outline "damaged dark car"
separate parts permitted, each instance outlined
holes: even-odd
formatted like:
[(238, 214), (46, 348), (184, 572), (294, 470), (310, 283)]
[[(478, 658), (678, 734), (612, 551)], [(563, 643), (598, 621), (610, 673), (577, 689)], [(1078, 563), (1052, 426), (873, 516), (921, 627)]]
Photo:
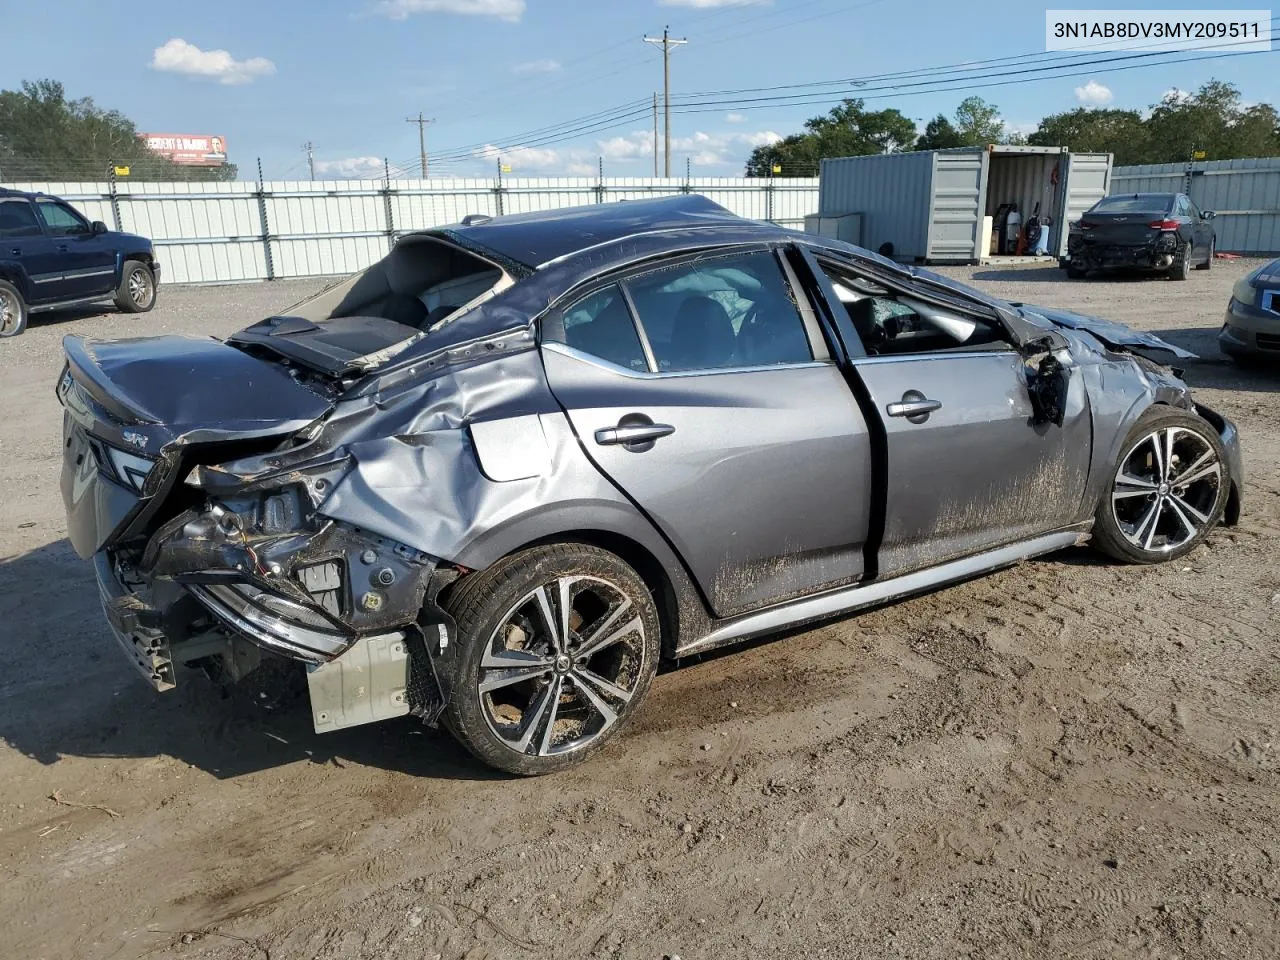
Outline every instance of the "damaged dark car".
[(305, 670), (314, 724), (322, 732), (406, 714), (441, 723), (481, 760), (514, 774), (546, 773), (585, 759), (623, 729), (643, 700), (660, 663), (912, 595), (1088, 540), (1122, 562), (1151, 563), (1179, 558), (1239, 512), (1242, 469), (1235, 426), (1194, 399), (1164, 358), (1187, 354), (1157, 337), (1083, 316), (1004, 301), (842, 243), (739, 218), (697, 195), (505, 217), (407, 235), (375, 266), (225, 340), (175, 335), (113, 342), (66, 338), (67, 365), (56, 389), (65, 408), (62, 488), (73, 547), (94, 562), (106, 616), (126, 655), (157, 690), (172, 688), (194, 666), (239, 681), (270, 663)]
[(1186, 281), (1193, 266), (1198, 270), (1211, 270), (1216, 253), (1216, 234), (1212, 223), (1214, 211), (1201, 211), (1187, 195), (1179, 193), (1148, 193), (1109, 196), (1099, 201), (1068, 229), (1068, 255), (1061, 263), (1069, 278), (1077, 279), (1092, 273), (1121, 269), (1163, 273), (1173, 280)]

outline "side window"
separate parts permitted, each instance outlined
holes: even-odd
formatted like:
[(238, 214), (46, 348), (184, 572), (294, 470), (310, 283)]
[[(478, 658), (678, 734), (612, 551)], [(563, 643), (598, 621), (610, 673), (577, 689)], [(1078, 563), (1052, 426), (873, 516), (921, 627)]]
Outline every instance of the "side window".
[(41, 218), (50, 232), (55, 235), (61, 236), (85, 234), (89, 232), (89, 227), (86, 221), (70, 208), (56, 201), (48, 200), (38, 200), (37, 209)]
[(621, 367), (644, 373), (648, 368), (643, 349), (630, 312), (618, 286), (611, 285), (588, 296), (565, 310), (561, 322), (543, 324), (543, 339), (561, 343)]
[(40, 235), (41, 231), (31, 203), (26, 198), (13, 198), (9, 199), (0, 199), (0, 237), (23, 237)]
[(1175, 215), (1181, 217), (1191, 217), (1189, 200), (1184, 196), (1178, 195), (1175, 208)]
[(814, 358), (803, 321), (781, 267), (772, 252), (763, 252), (690, 261), (634, 278), (626, 283), (660, 372), (671, 372), (809, 362)]
[(1200, 219), (1201, 213), (1197, 206), (1188, 197), (1187, 199), (1188, 214), (1192, 219), (1196, 220)]
[(821, 265), (867, 352), (871, 356), (928, 353), (1009, 347), (1003, 328), (995, 320), (941, 307), (877, 283), (841, 265), (820, 261)]

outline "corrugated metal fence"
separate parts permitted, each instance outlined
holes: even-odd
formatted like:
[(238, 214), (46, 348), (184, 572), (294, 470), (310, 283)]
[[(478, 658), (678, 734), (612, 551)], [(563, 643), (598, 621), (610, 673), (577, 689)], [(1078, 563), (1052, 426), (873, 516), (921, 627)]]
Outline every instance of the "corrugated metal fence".
[(685, 193), (699, 193), (743, 216), (802, 229), (804, 216), (818, 209), (817, 178), (735, 179), (580, 178), (535, 178), (193, 183), (63, 183), (11, 184), (16, 188), (61, 196), (91, 219), (153, 239), (167, 282), (221, 282), (348, 274), (368, 266), (386, 253), (395, 237), (403, 233), (458, 222), (468, 214), (498, 215)]
[(1186, 192), (1200, 209), (1214, 211), (1218, 251), (1253, 255), (1272, 255), (1280, 253), (1280, 157), (1145, 165), (1118, 167), (1113, 170), (1110, 191), (1111, 195), (1148, 192)]

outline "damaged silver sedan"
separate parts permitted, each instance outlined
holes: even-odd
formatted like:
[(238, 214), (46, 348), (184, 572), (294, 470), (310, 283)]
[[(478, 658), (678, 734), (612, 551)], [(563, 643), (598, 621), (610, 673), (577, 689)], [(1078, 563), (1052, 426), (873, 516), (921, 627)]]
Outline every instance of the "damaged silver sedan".
[(1146, 564), (1180, 557), (1239, 513), (1242, 470), (1235, 426), (1199, 403), (1159, 355), (1186, 355), (1159, 338), (1070, 313), (1006, 302), (848, 245), (738, 218), (705, 199), (692, 196), (499, 218), (407, 235), (374, 267), (225, 340), (178, 336), (119, 341), (65, 340), (67, 366), (56, 390), (66, 410), (62, 488), (73, 546), (95, 564), (107, 620), (128, 657), (158, 690), (174, 686), (184, 666), (209, 667), (236, 681), (271, 661), (295, 661), (306, 673), (317, 731), (410, 714), (444, 725), (483, 761), (519, 775), (549, 772), (586, 758), (624, 728), (646, 694), (661, 658), (674, 659), (924, 591), (1087, 540), (1119, 560)]

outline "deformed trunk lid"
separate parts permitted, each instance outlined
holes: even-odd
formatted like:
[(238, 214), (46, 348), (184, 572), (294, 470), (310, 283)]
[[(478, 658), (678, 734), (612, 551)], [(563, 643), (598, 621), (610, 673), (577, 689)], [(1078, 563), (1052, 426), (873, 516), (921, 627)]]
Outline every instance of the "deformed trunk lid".
[(315, 421), (331, 409), (331, 399), (297, 381), (284, 365), (267, 362), (212, 338), (167, 336), (117, 341), (92, 341), (77, 337), (64, 338), (67, 367), (57, 390), (64, 407), (64, 459), (61, 483), (70, 539), (78, 554), (87, 558), (144, 523), (179, 477), (183, 451), (196, 446), (288, 436)]

